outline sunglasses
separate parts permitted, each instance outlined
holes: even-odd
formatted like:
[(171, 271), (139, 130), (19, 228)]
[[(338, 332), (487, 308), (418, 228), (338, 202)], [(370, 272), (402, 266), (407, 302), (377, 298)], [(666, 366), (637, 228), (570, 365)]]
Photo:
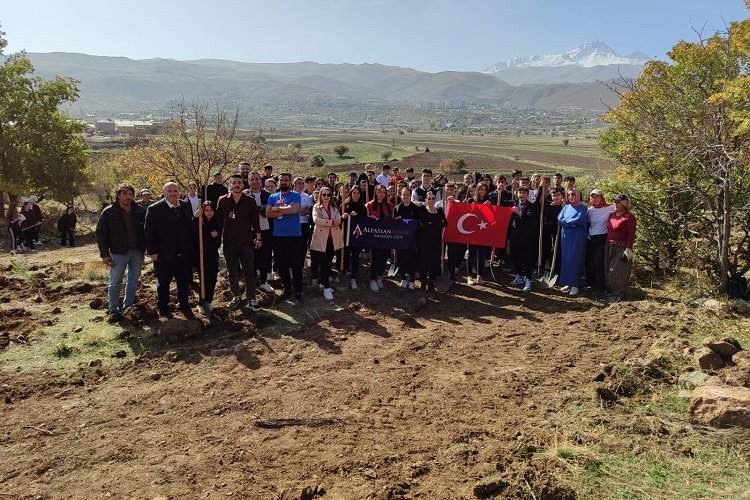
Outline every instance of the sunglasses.
[(331, 194), (327, 193), (323, 193), (319, 195), (322, 197), (331, 197)]

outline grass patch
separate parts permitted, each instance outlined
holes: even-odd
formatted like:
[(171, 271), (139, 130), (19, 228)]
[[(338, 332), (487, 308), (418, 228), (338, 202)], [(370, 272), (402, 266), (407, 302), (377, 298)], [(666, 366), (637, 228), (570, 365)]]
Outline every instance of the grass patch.
[[(100, 359), (105, 363), (116, 363), (122, 360), (110, 357), (117, 351), (124, 350), (127, 354), (124, 360), (131, 359), (144, 350), (148, 349), (151, 345), (137, 345), (119, 337), (123, 327), (102, 322), (91, 322), (90, 320), (101, 315), (101, 311), (97, 311), (84, 307), (73, 309), (66, 307), (59, 316), (59, 320), (57, 324), (39, 329), (29, 334), (29, 345), (12, 344), (5, 350), (0, 353), (0, 371), (32, 371), (46, 369), (68, 370), (95, 359)], [(73, 333), (74, 328), (83, 326), (81, 332)], [(148, 344), (149, 336), (144, 343)]]

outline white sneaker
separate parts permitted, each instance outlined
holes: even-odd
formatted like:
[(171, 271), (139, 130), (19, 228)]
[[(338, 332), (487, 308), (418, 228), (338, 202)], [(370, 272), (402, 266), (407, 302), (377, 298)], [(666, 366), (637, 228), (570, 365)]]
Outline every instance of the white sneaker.
[(409, 283), (407, 280), (403, 279), (402, 279), (400, 284), (400, 288), (406, 289), (409, 288)]
[(379, 289), (381, 290), (384, 288), (384, 284), (382, 278), (377, 278), (376, 281), (376, 283)]
[(573, 296), (578, 295), (579, 291), (579, 288), (577, 287), (570, 287), (569, 294), (571, 296)]
[(331, 288), (325, 288), (323, 291), (323, 295), (326, 300), (333, 300), (333, 289)]
[(321, 290), (321, 291), (325, 289), (325, 287), (321, 282), (318, 286), (319, 290)]
[(480, 276), (482, 275), (477, 275), (477, 276), (474, 281), (475, 281), (476, 284), (483, 284), (484, 282), (482, 277)]
[(272, 280), (281, 280), (281, 279), (280, 275), (276, 272), (273, 272), (272, 275)]
[(532, 285), (531, 280), (527, 279), (525, 281), (523, 290), (526, 291), (531, 291), (532, 287)]
[(270, 294), (273, 294), (275, 291), (273, 287), (269, 284), (268, 283), (264, 283), (259, 286), (259, 289)]
[(252, 311), (257, 312), (261, 310), (261, 306), (260, 305), (256, 299), (253, 299), (248, 302), (248, 305)]
[(377, 282), (375, 280), (371, 280), (370, 283), (370, 288), (373, 292), (377, 292), (376, 293), (380, 291), (380, 289), (378, 286)]
[(471, 276), (467, 276), (467, 285), (469, 285), (470, 286), (475, 284), (473, 278)]
[(560, 288), (560, 290), (561, 292), (566, 293), (570, 291), (571, 289), (571, 287), (567, 285)]
[(415, 290), (415, 285), (413, 281), (409, 281), (408, 286), (409, 289), (411, 290)]
[(12, 255), (16, 255), (17, 253), (17, 251), (15, 250), (11, 250), (10, 253)]
[(516, 276), (512, 281), (510, 284), (513, 285), (517, 285), (522, 284), (526, 281), (525, 280), (522, 276), (518, 275), (516, 275)]
[(352, 278), (350, 281), (350, 287), (352, 290), (356, 290), (357, 288), (357, 284), (356, 279)]

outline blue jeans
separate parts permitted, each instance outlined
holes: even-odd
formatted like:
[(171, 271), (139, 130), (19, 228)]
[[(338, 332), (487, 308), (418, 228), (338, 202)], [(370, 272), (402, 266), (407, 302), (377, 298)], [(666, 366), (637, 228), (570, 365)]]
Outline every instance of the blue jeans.
[(130, 249), (127, 254), (111, 254), (112, 263), (110, 269), (110, 278), (108, 290), (108, 312), (113, 313), (117, 312), (121, 309), (119, 305), (120, 287), (127, 268), (127, 280), (125, 290), (125, 297), (122, 305), (122, 309), (132, 306), (135, 300), (135, 295), (141, 273), (142, 267), (144, 260), (144, 252)]

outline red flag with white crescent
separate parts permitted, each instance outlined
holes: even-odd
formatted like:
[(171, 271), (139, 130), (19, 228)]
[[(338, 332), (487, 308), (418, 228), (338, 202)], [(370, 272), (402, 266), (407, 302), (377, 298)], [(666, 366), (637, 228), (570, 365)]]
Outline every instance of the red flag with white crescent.
[(502, 248), (506, 247), (506, 236), (512, 213), (512, 207), (505, 207), (472, 203), (450, 202), (446, 213), (447, 223), (443, 238), (445, 242), (457, 243)]

